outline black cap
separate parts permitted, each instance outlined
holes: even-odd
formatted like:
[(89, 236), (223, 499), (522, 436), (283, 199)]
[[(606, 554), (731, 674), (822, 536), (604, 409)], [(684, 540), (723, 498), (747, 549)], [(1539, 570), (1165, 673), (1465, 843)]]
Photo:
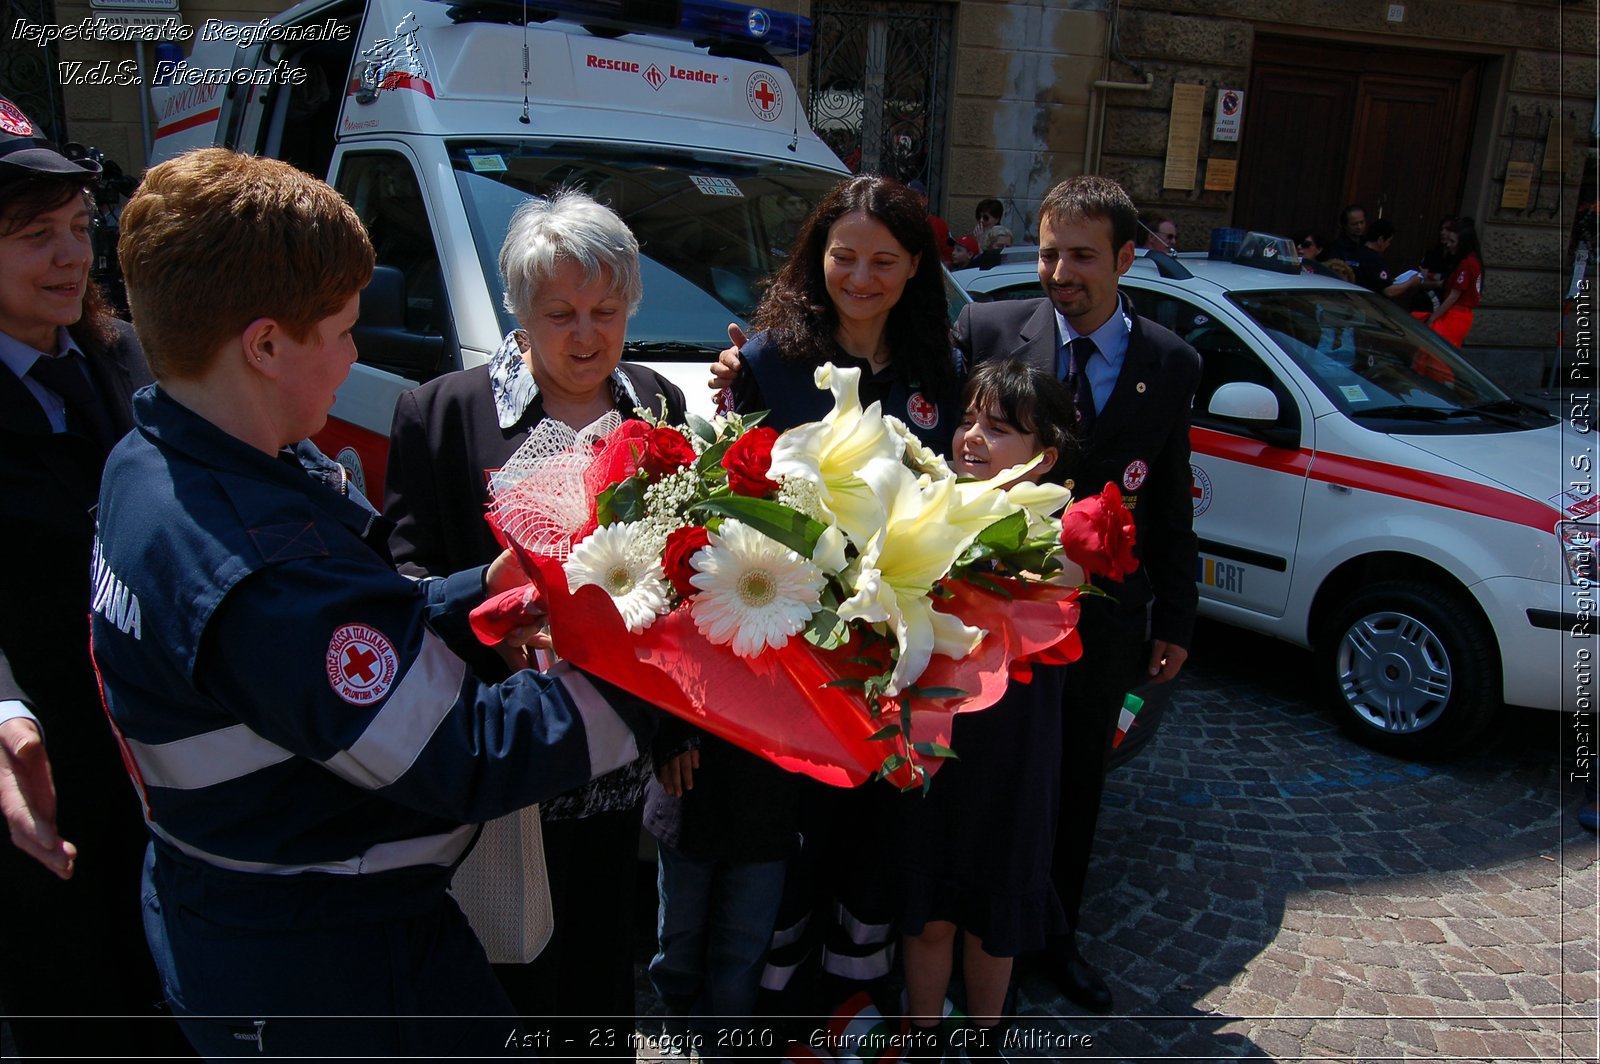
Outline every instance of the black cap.
[(78, 178), (87, 184), (100, 173), (101, 165), (90, 159), (71, 160), (59, 152), (46, 140), (36, 135), (36, 128), (29, 118), (7, 98), (0, 96), (0, 182), (34, 175)]

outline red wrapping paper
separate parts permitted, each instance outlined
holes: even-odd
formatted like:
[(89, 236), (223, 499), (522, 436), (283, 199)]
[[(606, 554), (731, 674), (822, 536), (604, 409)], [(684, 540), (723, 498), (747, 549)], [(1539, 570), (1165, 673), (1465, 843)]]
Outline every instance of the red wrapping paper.
[[(560, 561), (523, 554), (548, 614), (556, 652), (570, 663), (783, 768), (835, 786), (856, 786), (870, 779), (891, 753), (905, 753), (903, 739), (872, 740), (867, 737), (900, 718), (894, 706), (874, 721), (859, 688), (824, 686), (846, 676), (863, 679), (886, 670), (846, 659), (861, 653), (859, 645), (824, 651), (798, 636), (753, 658), (739, 657), (727, 645), (713, 645), (697, 631), (687, 604), (682, 604), (640, 633), (630, 633), (604, 590), (590, 585), (570, 594)], [(1000, 700), (1011, 677), (1025, 678), (1031, 662), (1066, 663), (1079, 657), (1077, 589), (1004, 580), (1011, 598), (963, 581), (948, 582), (950, 597), (937, 600), (936, 607), (988, 632), (977, 648), (962, 660), (935, 655), (916, 685), (922, 688), (951, 687), (968, 692), (960, 698), (912, 698), (912, 742), (949, 743), (954, 714), (982, 709)], [(916, 782), (910, 765), (903, 765), (887, 778), (903, 788)], [(939, 767), (940, 758), (918, 757), (930, 776)]]

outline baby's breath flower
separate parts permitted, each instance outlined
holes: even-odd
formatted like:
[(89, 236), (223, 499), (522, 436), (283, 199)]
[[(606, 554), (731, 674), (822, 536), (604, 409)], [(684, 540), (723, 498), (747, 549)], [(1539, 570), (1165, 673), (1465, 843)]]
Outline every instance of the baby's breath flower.
[(820, 489), (814, 482), (797, 477), (789, 477), (781, 479), (777, 500), (782, 504), (807, 516), (825, 523), (831, 523), (823, 506)]

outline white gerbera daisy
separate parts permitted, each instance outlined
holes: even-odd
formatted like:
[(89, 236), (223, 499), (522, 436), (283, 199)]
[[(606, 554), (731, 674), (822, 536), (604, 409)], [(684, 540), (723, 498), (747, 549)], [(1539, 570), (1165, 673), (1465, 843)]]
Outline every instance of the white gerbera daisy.
[(696, 553), (691, 562), (697, 571), (690, 582), (701, 591), (692, 599), (692, 615), (698, 630), (714, 644), (728, 644), (739, 656), (752, 657), (767, 647), (780, 648), (806, 625), (818, 605), (825, 578), (817, 566), (781, 544), (734, 520), (724, 521), (719, 532), (709, 533), (709, 545)]
[(633, 531), (630, 525), (618, 523), (598, 529), (573, 549), (563, 567), (571, 590), (590, 584), (598, 585), (610, 595), (630, 632), (640, 632), (649, 627), (656, 616), (669, 611), (668, 589), (659, 558), (642, 559), (631, 549)]

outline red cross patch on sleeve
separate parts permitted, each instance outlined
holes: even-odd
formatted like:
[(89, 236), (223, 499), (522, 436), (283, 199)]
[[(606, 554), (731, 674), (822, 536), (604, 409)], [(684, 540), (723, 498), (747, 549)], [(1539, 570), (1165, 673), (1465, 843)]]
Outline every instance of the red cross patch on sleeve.
[(340, 698), (353, 705), (368, 706), (382, 699), (392, 689), (398, 674), (398, 658), (393, 645), (383, 634), (368, 626), (348, 623), (336, 630), (331, 638), (326, 657), (326, 669), (330, 686)]

